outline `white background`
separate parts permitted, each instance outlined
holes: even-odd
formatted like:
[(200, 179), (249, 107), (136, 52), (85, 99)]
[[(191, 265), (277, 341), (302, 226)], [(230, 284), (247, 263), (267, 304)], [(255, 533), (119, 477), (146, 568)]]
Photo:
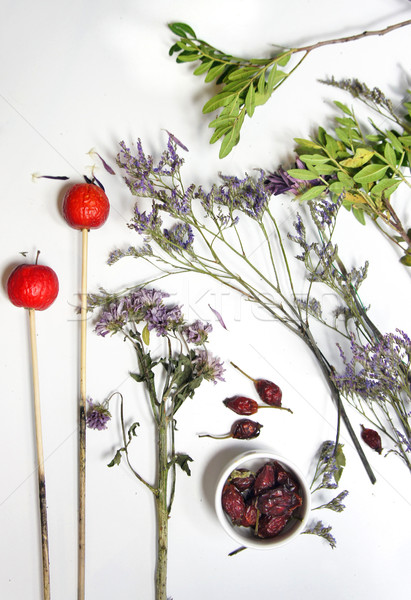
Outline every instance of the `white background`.
[[(59, 213), (65, 182), (31, 178), (33, 173), (70, 176), (70, 183), (81, 181), (94, 161), (86, 154), (93, 146), (113, 165), (120, 139), (130, 144), (140, 137), (148, 151), (158, 154), (167, 138), (164, 129), (171, 131), (191, 149), (186, 158), (185, 177), (207, 187), (217, 180), (218, 171), (239, 175), (256, 167), (270, 170), (293, 159), (293, 137), (306, 137), (319, 125), (330, 125), (335, 114), (330, 100), (350, 101), (348, 97), (317, 82), (327, 76), (354, 77), (381, 88), (398, 105), (409, 85), (409, 26), (385, 36), (322, 48), (311, 54), (289, 81), (243, 127), (241, 142), (223, 162), (218, 157), (218, 145), (209, 146), (209, 119), (200, 112), (211, 90), (191, 74), (191, 66), (177, 65), (167, 52), (175, 38), (165, 25), (173, 21), (187, 21), (201, 38), (235, 55), (269, 56), (272, 44), (291, 47), (379, 28), (411, 18), (411, 4), (406, 0), (262, 0), (152, 1), (131, 0), (3, 2), (0, 29), (0, 116), (2, 324), (1, 392), (0, 597), (10, 600), (41, 599), (41, 571), (31, 373), (26, 312), (9, 304), (4, 285), (13, 266), (25, 260), (19, 253), (27, 250), (31, 262), (40, 248), (42, 261), (58, 272), (60, 295), (50, 310), (36, 314), (48, 504), (52, 597), (57, 600), (76, 599), (77, 543), (77, 407), (79, 368), (79, 323), (75, 313), (80, 283), (80, 233), (69, 228)], [(227, 365), (225, 384), (206, 384), (182, 409), (178, 423), (177, 449), (193, 456), (192, 477), (180, 474), (170, 526), (169, 593), (175, 600), (251, 597), (375, 599), (401, 596), (409, 586), (410, 472), (392, 455), (385, 458), (365, 449), (379, 481), (372, 487), (344, 430), (342, 436), (348, 464), (340, 485), (349, 490), (346, 512), (317, 515), (331, 525), (339, 546), (333, 551), (320, 539), (305, 535), (279, 550), (266, 552), (247, 550), (232, 558), (226, 555), (236, 547), (216, 521), (212, 503), (217, 474), (227, 459), (247, 448), (269, 448), (293, 460), (309, 478), (318, 446), (334, 434), (336, 415), (325, 383), (307, 349), (287, 331), (209, 280), (189, 276), (165, 280), (162, 287), (184, 306), (187, 317), (212, 320), (214, 327), (210, 348), (225, 361), (234, 360), (253, 375), (274, 380), (283, 388), (284, 404), (293, 408), (295, 415), (267, 411), (260, 417), (265, 426), (259, 439), (248, 443), (197, 438), (197, 432), (227, 432), (234, 418), (220, 401), (236, 393), (254, 395), (252, 384)], [(114, 421), (106, 432), (88, 431), (86, 580), (87, 600), (154, 598), (155, 528), (153, 500), (124, 467), (106, 468), (120, 442), (117, 405), (113, 404)], [(399, 255), (370, 224), (363, 228), (348, 214), (341, 215), (340, 248), (348, 267), (370, 259), (370, 272), (361, 294), (381, 330), (410, 329), (409, 309), (410, 275), (398, 262)], [(142, 423), (134, 444), (135, 466), (150, 479), (155, 451), (148, 412), (136, 399), (136, 386), (126, 375), (134, 366), (132, 351), (118, 338), (97, 338), (89, 324), (87, 394), (102, 401), (113, 389), (123, 392), (130, 416)], [(110, 268), (105, 263), (110, 250), (140, 241), (127, 227), (134, 203), (120, 177), (108, 176), (98, 162), (96, 174), (105, 184), (112, 208), (107, 225), (89, 235), (89, 290), (122, 288), (154, 275), (143, 262), (127, 259)], [(229, 331), (221, 329), (207, 305), (221, 311)], [(398, 210), (410, 222), (406, 194)], [(359, 432), (360, 416), (350, 410), (351, 421)], [(279, 210), (290, 201), (278, 197)], [(292, 221), (282, 221), (285, 233)]]

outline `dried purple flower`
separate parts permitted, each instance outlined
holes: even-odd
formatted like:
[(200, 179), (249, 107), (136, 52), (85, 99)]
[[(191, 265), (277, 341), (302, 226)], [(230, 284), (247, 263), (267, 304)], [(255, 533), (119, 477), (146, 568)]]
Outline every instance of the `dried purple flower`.
[(183, 327), (182, 332), (188, 342), (197, 345), (203, 344), (207, 341), (208, 335), (212, 330), (212, 325), (208, 323), (204, 323), (199, 320), (197, 320), (189, 325)]
[(86, 418), (86, 424), (90, 429), (103, 430), (107, 428), (107, 423), (111, 418), (111, 414), (107, 408), (106, 403), (95, 403), (91, 398), (87, 400), (89, 406), (88, 407)]
[(218, 357), (214, 357), (204, 350), (200, 350), (196, 352), (196, 355), (193, 362), (197, 376), (203, 376), (205, 380), (212, 381), (216, 384), (217, 380), (222, 381), (226, 381), (222, 376), (225, 371), (222, 363)]

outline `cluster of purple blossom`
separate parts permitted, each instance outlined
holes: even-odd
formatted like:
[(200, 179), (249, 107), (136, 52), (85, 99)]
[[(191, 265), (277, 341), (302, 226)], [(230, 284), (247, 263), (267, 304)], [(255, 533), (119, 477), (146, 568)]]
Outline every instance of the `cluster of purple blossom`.
[(97, 403), (93, 401), (90, 397), (87, 401), (88, 403), (88, 407), (86, 419), (86, 424), (88, 428), (99, 430), (103, 430), (107, 428), (107, 423), (111, 418), (111, 414), (107, 407), (107, 403)]
[[(103, 308), (96, 323), (95, 330), (97, 334), (103, 337), (120, 332), (127, 335), (136, 336), (136, 327), (140, 322), (146, 324), (149, 331), (154, 330), (158, 336), (166, 336), (171, 333), (180, 333), (188, 343), (199, 346), (205, 344), (212, 329), (211, 324), (197, 320), (192, 323), (185, 322), (180, 306), (174, 305), (166, 306), (163, 299), (169, 297), (167, 293), (154, 289), (141, 288), (112, 302), (107, 306)], [(215, 382), (221, 379), (224, 371), (223, 364), (218, 358), (212, 356), (205, 350), (197, 350), (194, 356), (193, 363), (196, 374), (207, 380)]]
[(145, 321), (149, 330), (155, 330), (158, 336), (165, 335), (168, 331), (173, 331), (184, 322), (180, 307), (175, 305), (166, 306), (162, 300), (170, 295), (159, 290), (142, 288), (126, 296), (124, 296), (111, 303), (108, 307), (104, 307), (95, 326), (95, 330), (97, 334), (103, 337), (110, 333), (113, 334), (123, 330), (127, 325), (136, 324), (142, 321)]
[(269, 194), (264, 186), (265, 176), (264, 171), (260, 170), (260, 176), (256, 180), (247, 174), (243, 179), (233, 176), (219, 175), (224, 182), (218, 187), (215, 183), (207, 194), (200, 186), (196, 195), (200, 200), (203, 207), (208, 215), (214, 215), (214, 205), (227, 207), (230, 212), (237, 210), (244, 213), (254, 220), (261, 220), (267, 207), (269, 199)]

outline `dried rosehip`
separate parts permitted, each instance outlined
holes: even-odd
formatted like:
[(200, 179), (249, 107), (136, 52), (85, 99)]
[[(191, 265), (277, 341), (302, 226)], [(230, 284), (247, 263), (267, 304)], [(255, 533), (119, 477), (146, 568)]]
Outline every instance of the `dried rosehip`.
[(230, 476), (229, 480), (241, 493), (249, 489), (254, 485), (255, 477), (254, 473), (246, 469), (239, 469), (232, 472)]
[(253, 421), (249, 419), (240, 419), (233, 424), (231, 430), (231, 436), (235, 439), (251, 439), (255, 438), (259, 436), (262, 425), (257, 422)]
[(241, 522), (241, 526), (248, 527), (255, 527), (257, 520), (257, 509), (255, 505), (250, 503), (251, 504), (246, 504), (246, 505), (243, 517)]
[(282, 486), (262, 493), (258, 496), (257, 503), (257, 508), (263, 515), (276, 516), (289, 515), (298, 507), (302, 505), (302, 498), (297, 494), (287, 489), (286, 487)]
[(257, 392), (262, 401), (269, 406), (288, 411), (288, 412), (293, 413), (289, 408), (282, 407), (282, 392), (278, 385), (268, 380), (264, 379), (255, 379), (250, 376), (231, 361), (232, 366), (233, 366), (254, 383)]
[(282, 397), (282, 392), (278, 385), (268, 380), (263, 379), (255, 380), (255, 386), (258, 394), (263, 402), (267, 404), (272, 406), (281, 407)]
[(241, 524), (244, 515), (245, 509), (245, 502), (243, 497), (241, 493), (236, 489), (234, 485), (229, 484), (224, 487), (222, 495), (222, 505), (223, 509), (230, 518), (233, 523), (238, 525)]
[(258, 410), (258, 404), (255, 400), (242, 396), (235, 396), (226, 399), (222, 402), (230, 409), (240, 415), (250, 415), (255, 414)]
[(268, 538), (273, 537), (280, 533), (283, 530), (289, 519), (288, 515), (277, 516), (271, 517), (267, 515), (262, 515), (259, 519), (257, 531), (257, 536), (261, 538)]
[(371, 448), (380, 454), (382, 451), (382, 445), (381, 438), (377, 431), (367, 428), (361, 425), (362, 429), (361, 436), (364, 442)]
[(260, 494), (262, 491), (273, 488), (276, 482), (276, 469), (273, 463), (269, 462), (264, 465), (257, 471), (253, 491), (255, 496), (256, 495)]
[(283, 486), (287, 487), (290, 491), (297, 491), (299, 487), (298, 483), (294, 480), (292, 476), (283, 468), (281, 464), (276, 461), (274, 463), (276, 467), (277, 471), (276, 480), (277, 485)]

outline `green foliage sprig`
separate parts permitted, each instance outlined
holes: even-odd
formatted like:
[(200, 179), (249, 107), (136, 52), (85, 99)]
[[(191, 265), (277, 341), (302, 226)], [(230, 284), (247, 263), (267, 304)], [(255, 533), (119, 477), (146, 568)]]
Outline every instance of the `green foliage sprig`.
[(331, 79), (329, 83), (351, 91), (371, 108), (395, 124), (396, 129), (382, 128), (369, 118), (372, 132), (358, 120), (353, 109), (340, 102), (334, 102), (343, 115), (336, 117), (336, 125), (332, 133), (319, 126), (316, 136), (309, 139), (295, 138), (297, 152), (301, 161), (305, 164), (305, 168), (291, 169), (287, 171), (289, 176), (306, 184), (295, 190), (295, 195), (301, 200), (311, 200), (328, 192), (335, 197), (343, 195), (343, 204), (361, 223), (365, 224), (365, 214), (369, 216), (389, 239), (405, 252), (400, 261), (411, 267), (411, 229), (403, 224), (393, 205), (391, 197), (401, 184), (411, 188), (409, 172), (411, 164), (411, 102), (403, 102), (405, 116), (401, 115), (377, 88), (370, 90), (364, 85), (355, 80), (338, 83)]
[[(177, 54), (177, 63), (198, 62), (199, 64), (194, 71), (194, 75), (205, 75), (205, 83), (215, 81), (219, 87), (217, 93), (202, 107), (205, 114), (221, 109), (216, 118), (208, 125), (215, 130), (209, 142), (214, 143), (221, 139), (220, 158), (226, 157), (240, 140), (240, 131), (246, 115), (252, 117), (256, 107), (265, 104), (271, 96), (286, 80), (312, 51), (322, 46), (352, 41), (374, 35), (383, 35), (401, 27), (411, 24), (411, 19), (376, 31), (367, 31), (351, 36), (319, 42), (299, 48), (283, 49), (270, 58), (256, 58), (246, 59), (221, 51), (205, 41), (198, 38), (190, 25), (179, 22), (168, 25), (172, 32), (180, 38), (169, 50), (170, 55)], [(290, 67), (289, 62), (292, 56), (302, 54), (301, 58)]]

